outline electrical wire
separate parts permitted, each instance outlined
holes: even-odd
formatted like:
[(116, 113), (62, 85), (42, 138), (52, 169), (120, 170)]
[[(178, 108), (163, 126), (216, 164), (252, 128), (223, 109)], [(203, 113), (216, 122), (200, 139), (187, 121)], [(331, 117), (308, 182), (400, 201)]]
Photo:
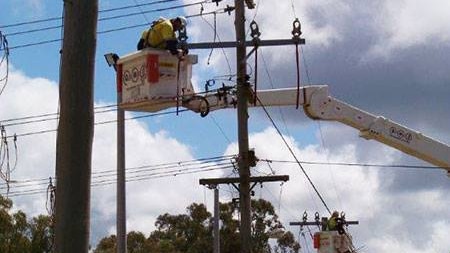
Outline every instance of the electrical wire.
[[(40, 45), (48, 44), (61, 41), (61, 39), (49, 39), (51, 40), (47, 40), (31, 43), (22, 44), (15, 46), (9, 47), (10, 50), (20, 49), (24, 48), (29, 47)], [(97, 32), (97, 34), (104, 34), (119, 31), (135, 28), (149, 26), (147, 25), (149, 24), (145, 23), (143, 24), (139, 24), (121, 27), (113, 29), (101, 31)], [(218, 11), (211, 12), (202, 14), (203, 16), (207, 15), (211, 15), (215, 13), (217, 14), (221, 14), (226, 13), (224, 8), (220, 12)], [(185, 18), (192, 18), (202, 16), (199, 14), (195, 14), (193, 15), (185, 16)], [(0, 51), (2, 51), (1, 48)]]
[[(50, 113), (46, 114), (32, 116), (28, 116), (20, 118), (14, 118), (5, 120), (0, 122), (12, 122), (20, 120), (29, 119), (33, 119), (41, 117), (45, 117), (49, 116), (58, 115), (58, 113)], [(176, 111), (169, 111), (167, 112), (162, 112), (145, 115), (130, 117), (124, 120), (131, 120), (151, 117), (170, 114), (176, 113)], [(51, 129), (49, 130), (44, 130), (19, 134), (17, 134), (10, 136), (5, 137), (7, 138), (13, 138), (14, 136), (19, 137), (47, 133), (56, 131), (56, 129)], [(10, 123), (6, 125), (10, 125), (8, 126), (26, 124), (30, 123), (43, 122), (57, 119), (57, 117), (52, 117), (54, 118), (39, 119), (16, 123)], [(113, 120), (108, 120), (94, 123), (94, 125), (102, 125), (117, 122), (117, 119)], [(202, 94), (206, 94), (210, 92), (215, 92), (220, 90), (218, 89), (213, 89), (208, 92), (204, 91), (196, 93), (200, 95)], [(96, 109), (101, 109), (118, 106), (116, 105), (108, 105), (96, 107)], [(95, 113), (101, 113), (115, 111), (118, 109), (107, 109), (102, 111), (98, 111)], [(190, 111), (187, 109), (182, 109), (177, 112), (183, 112)], [(155, 105), (159, 105), (156, 102)]]
[(260, 100), (261, 99), (257, 98), (267, 116), (276, 130), (280, 137), (281, 138), (291, 154), (294, 158), (299, 166), (299, 167), (312, 187), (324, 206), (331, 215), (331, 211), (320, 193), (305, 170), (300, 162), (292, 149), (284, 137), (276, 124), (272, 118), (264, 105)]
[[(57, 120), (59, 119), (59, 113), (54, 114), (52, 115), (56, 115), (56, 117), (46, 118), (40, 119), (30, 120), (19, 122), (5, 124), (2, 125), (6, 127), (12, 126), (23, 125), (35, 123), (39, 123), (48, 121)], [(107, 110), (95, 112), (95, 114), (98, 114), (110, 112), (117, 111), (117, 109), (111, 109)]]
[(223, 129), (218, 123), (213, 115), (209, 115), (209, 117), (213, 122), (217, 128), (218, 128), (222, 135), (227, 141), (230, 146), (232, 143), (230, 139), (226, 134)]
[[(26, 120), (38, 118), (53, 116), (56, 116), (60, 113), (56, 112), (54, 113), (45, 113), (37, 115), (26, 116), (14, 118), (4, 119), (6, 120), (0, 120), (0, 122), (4, 123), (7, 122), (13, 122), (22, 120)], [(97, 110), (106, 108), (117, 107), (117, 104), (111, 104), (107, 105), (94, 107), (94, 110)], [(114, 109), (110, 111), (117, 110), (115, 109)], [(101, 112), (95, 112), (98, 113), (103, 113)], [(6, 126), (6, 124), (2, 124), (5, 126)]]
[(135, 7), (138, 8), (146, 22), (149, 24), (150, 24), (150, 22), (145, 15), (145, 13), (143, 13), (143, 10), (137, 1), (138, 0), (133, 0), (135, 4)]
[[(202, 12), (201, 10), (200, 16), (205, 23), (214, 31), (214, 41), (215, 43), (217, 37), (217, 41), (221, 42), (222, 41), (217, 31), (216, 18), (216, 14), (218, 13), (214, 13), (214, 26), (207, 20), (203, 16), (207, 14), (203, 14)], [(221, 47), (221, 50), (227, 63), (228, 68), (230, 76), (232, 72), (231, 67), (231, 65), (229, 59), (223, 47)], [(211, 49), (210, 55), (208, 58), (208, 66), (209, 64), (209, 59), (213, 51)]]
[(163, 8), (148, 10), (149, 11), (136, 12), (119, 15), (108, 17), (99, 18), (98, 20), (99, 22), (107, 20), (118, 19), (122, 18), (127, 17), (133, 16), (146, 14), (151, 13), (160, 12), (168, 10), (172, 10), (182, 8), (198, 5), (203, 4), (208, 2), (206, 1), (199, 1), (197, 2), (180, 5), (172, 6)]
[[(138, 7), (148, 6), (153, 5), (171, 2), (178, 1), (180, 0), (159, 0), (157, 1), (153, 1), (148, 3), (144, 3), (119, 7), (112, 8), (108, 9), (99, 10), (98, 12), (100, 13), (104, 13), (121, 10), (130, 9)], [(0, 25), (0, 28), (5, 28), (21, 26), (25, 25), (41, 23), (50, 21), (61, 20), (62, 16), (60, 17), (55, 17), (37, 20), (29, 21), (22, 22), (5, 25)]]
[[(222, 156), (218, 156), (205, 158), (201, 158), (193, 160), (180, 161), (157, 164), (144, 165), (133, 167), (126, 168), (125, 170), (130, 173), (134, 173), (142, 171), (158, 171), (158, 170), (174, 168), (181, 166), (186, 166), (184, 167), (193, 166), (197, 166), (203, 164), (213, 163), (217, 165), (226, 161), (225, 165), (226, 164), (232, 164), (232, 161), (235, 160), (236, 155), (226, 155)], [(40, 178), (42, 179), (37, 179), (17, 180), (11, 181), (11, 185), (15, 187), (25, 187), (31, 184), (38, 184), (40, 185), (47, 184), (49, 178)], [(104, 177), (105, 174), (111, 174), (114, 176), (117, 171), (115, 168), (110, 170), (94, 170), (92, 173), (93, 178)], [(0, 189), (6, 189), (2, 187)]]
[(298, 17), (297, 16), (295, 8), (294, 0), (291, 0), (291, 8), (293, 12), (294, 18), (294, 19)]
[(5, 65), (5, 72), (4, 76), (0, 76), (0, 97), (8, 83), (9, 71), (9, 56), (10, 48), (8, 44), (8, 41), (5, 35), (0, 31), (0, 52), (3, 52), (1, 57), (0, 64), (0, 72), (4, 63)]
[[(268, 65), (266, 61), (263, 53), (263, 49), (261, 48), (260, 52), (262, 57), (263, 62), (263, 66), (265, 70), (265, 72), (268, 78), (269, 82), (270, 85), (272, 89), (275, 89), (273, 80), (271, 75), (269, 71)], [(278, 107), (279, 114), (285, 128), (286, 133), (289, 135), (291, 135), (286, 122), (283, 111), (282, 111), (281, 107)]]
[[(190, 168), (181, 170), (179, 169), (168, 170), (159, 172), (153, 172), (149, 173), (150, 170), (146, 172), (143, 172), (138, 175), (127, 177), (127, 181), (140, 181), (151, 178), (158, 177), (170, 174), (171, 175), (178, 175), (185, 174), (188, 172), (194, 173), (195, 172), (199, 172), (215, 170), (220, 169), (227, 169), (233, 167), (229, 165), (210, 165), (208, 166), (204, 166), (201, 168)], [(27, 185), (20, 185), (12, 187), (17, 191), (10, 193), (16, 194), (20, 192), (27, 192), (39, 190), (43, 190), (43, 186), (48, 185), (48, 183), (39, 183), (41, 184)], [(117, 182), (116, 175), (112, 175), (107, 179), (99, 179), (99, 177), (93, 177), (93, 181), (91, 185), (93, 186), (108, 185)], [(28, 189), (18, 191), (17, 188), (30, 188)], [(2, 187), (3, 190), (7, 188)]]
[[(125, 120), (133, 120), (137, 119), (146, 118), (164, 115), (172, 114), (176, 114), (177, 112), (175, 111), (168, 111), (170, 112), (153, 113), (153, 114), (138, 116), (133, 117), (125, 118)], [(18, 134), (16, 134), (17, 137), (21, 137), (34, 135), (48, 133), (57, 131), (57, 129), (48, 129), (50, 130), (45, 130), (30, 132)], [(113, 123), (117, 122), (117, 120), (109, 120), (105, 121), (99, 122), (94, 123), (94, 125), (101, 125)], [(178, 110), (178, 114), (179, 113), (189, 111), (188, 109), (184, 109), (182, 110)], [(15, 136), (8, 136), (5, 138), (12, 138)]]
[[(0, 120), (1, 123), (3, 123), (21, 121), (23, 120), (26, 122), (2, 124), (4, 126), (8, 126), (25, 124), (37, 122), (41, 122), (40, 120), (46, 121), (42, 119), (38, 120), (35, 120), (35, 119), (54, 116), (58, 116), (60, 114), (57, 112), (53, 113), (45, 113), (37, 115), (26, 116), (14, 118), (4, 119), (6, 120)], [(109, 105), (98, 106), (94, 107), (95, 113), (104, 113), (108, 112), (117, 111), (117, 108), (118, 104), (107, 104)], [(220, 90), (218, 89), (213, 89), (209, 91), (210, 92), (216, 92)], [(206, 92), (199, 92), (195, 94), (204, 94), (209, 93), (205, 91)], [(49, 120), (53, 120), (57, 118), (58, 117), (54, 117), (52, 118), (47, 119)], [(30, 122), (26, 121), (25, 120), (33, 120)], [(109, 108), (114, 108), (112, 109), (107, 109)]]
[[(144, 15), (146, 22), (147, 20), (146, 26), (150, 23), (145, 16), (145, 14), (165, 11), (170, 10), (178, 9), (192, 6), (208, 3), (208, 1), (201, 1), (197, 2), (180, 5), (178, 5), (167, 7), (155, 9), (144, 11), (140, 9), (140, 11), (138, 12), (134, 12), (117, 15), (106, 17), (99, 18), (98, 21), (99, 22), (110, 20), (125, 18), (140, 15)], [(55, 26), (50, 26), (39, 28), (20, 31), (19, 31), (6, 34), (4, 35), (10, 37), (14, 36), (39, 32), (57, 29), (62, 27), (64, 25), (53, 25)], [(134, 7), (136, 7), (140, 8), (138, 4), (135, 4)]]
[[(410, 165), (392, 164), (391, 165), (387, 164), (380, 164), (358, 163), (353, 163), (331, 162), (325, 162), (305, 161), (299, 161), (303, 164), (318, 165), (324, 165), (345, 166), (367, 167), (388, 168), (393, 168), (414, 169), (434, 169), (438, 170), (442, 169), (442, 167), (430, 166), (414, 165)], [(295, 164), (298, 162), (296, 161), (280, 160), (260, 159), (259, 161), (271, 162), (276, 163), (290, 163)]]
[[(129, 179), (126, 180), (127, 183), (132, 182), (144, 181), (159, 178), (173, 177), (183, 175), (199, 173), (208, 172), (216, 170), (224, 170), (232, 168), (232, 166), (227, 166), (229, 167), (224, 167), (214, 168), (199, 170), (192, 171), (178, 172), (179, 171), (166, 174), (151, 174), (141, 178)], [(29, 195), (41, 194), (46, 193), (46, 189), (35, 189), (33, 190), (22, 191), (16, 192), (10, 192), (9, 197), (16, 197), (20, 196)], [(90, 186), (95, 187), (111, 185), (116, 183), (116, 179), (110, 181), (106, 181), (98, 184), (93, 184)]]

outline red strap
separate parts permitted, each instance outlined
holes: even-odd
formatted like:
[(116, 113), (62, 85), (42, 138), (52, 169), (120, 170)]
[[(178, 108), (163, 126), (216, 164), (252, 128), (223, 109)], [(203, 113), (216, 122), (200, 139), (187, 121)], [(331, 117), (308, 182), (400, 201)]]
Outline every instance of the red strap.
[(296, 109), (300, 108), (299, 107), (299, 103), (300, 89), (301, 78), (300, 80), (300, 67), (299, 56), (298, 43), (296, 43), (296, 62), (297, 80), (297, 92)]
[(159, 80), (159, 56), (155, 54), (151, 54), (147, 55), (147, 79), (149, 83), (157, 83)]
[(117, 88), (117, 92), (120, 93), (122, 92), (123, 78), (123, 74), (122, 72), (123, 68), (122, 64), (118, 64), (117, 66), (116, 64), (116, 80)]
[(315, 249), (319, 249), (320, 247), (320, 235), (321, 234), (317, 233), (313, 235), (315, 236), (314, 237), (313, 244)]

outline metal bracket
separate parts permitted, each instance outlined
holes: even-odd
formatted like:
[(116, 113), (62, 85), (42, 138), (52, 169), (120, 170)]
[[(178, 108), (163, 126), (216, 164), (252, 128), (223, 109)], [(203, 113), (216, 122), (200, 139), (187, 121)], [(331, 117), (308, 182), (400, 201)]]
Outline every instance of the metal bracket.
[(228, 13), (228, 15), (231, 15), (231, 12), (235, 10), (235, 8), (236, 7), (232, 6), (227, 5), (227, 6), (224, 10), (224, 12)]

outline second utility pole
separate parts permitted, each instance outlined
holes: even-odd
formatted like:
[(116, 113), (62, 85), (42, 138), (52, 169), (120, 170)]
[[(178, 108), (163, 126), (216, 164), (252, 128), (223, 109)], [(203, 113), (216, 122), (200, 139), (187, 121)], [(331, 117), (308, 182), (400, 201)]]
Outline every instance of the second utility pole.
[(250, 88), (247, 76), (246, 66), (245, 23), (245, 11), (244, 0), (235, 0), (235, 27), (237, 43), (236, 53), (237, 81), (237, 91), (238, 135), (239, 157), (238, 161), (240, 181), (240, 206), (241, 222), (240, 226), (241, 248), (241, 253), (251, 253), (251, 210), (250, 187), (249, 151), (248, 128), (248, 97)]

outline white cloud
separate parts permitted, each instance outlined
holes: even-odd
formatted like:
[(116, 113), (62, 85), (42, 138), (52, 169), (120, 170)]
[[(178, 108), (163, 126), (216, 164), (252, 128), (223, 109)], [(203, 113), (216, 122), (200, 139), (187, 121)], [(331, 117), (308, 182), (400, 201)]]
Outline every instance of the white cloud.
[[(447, 247), (447, 240), (442, 239), (450, 235), (449, 229), (443, 230), (450, 217), (446, 209), (450, 205), (450, 201), (444, 189), (414, 190), (397, 193), (387, 190), (393, 181), (386, 177), (386, 172), (380, 169), (363, 167), (324, 165), (309, 165), (305, 162), (303, 166), (330, 208), (345, 212), (348, 220), (360, 220), (360, 225), (349, 229), (353, 234), (356, 247), (365, 246), (365, 252), (440, 252)], [(302, 146), (290, 136), (285, 137), (300, 161), (342, 162), (347, 163), (382, 163), (386, 164), (395, 163), (399, 157), (397, 152), (372, 142), (363, 141), (359, 142), (352, 137), (357, 135), (340, 127), (326, 125), (322, 130), (325, 140), (329, 140), (324, 148), (316, 145)], [(264, 183), (264, 190), (260, 190), (256, 187), (256, 196), (260, 195), (271, 200), (275, 207), (279, 206), (281, 198), (281, 218), (286, 225), (291, 221), (298, 221), (305, 209), (308, 213), (310, 221), (314, 219), (314, 212), (318, 211), (322, 216), (327, 214), (324, 208), (297, 165), (273, 162), (270, 166), (279, 174), (286, 174), (290, 176), (290, 180), (280, 189), (279, 183)], [(250, 134), (250, 147), (255, 149), (257, 157), (261, 159), (280, 160), (293, 160), (280, 137), (273, 128), (268, 128), (261, 132)], [(266, 163), (260, 162), (252, 174), (257, 176), (260, 172), (271, 173)], [(236, 143), (228, 147), (227, 153), (235, 153), (237, 149)], [(370, 154), (361, 155), (364, 150)], [(291, 227), (294, 233), (298, 230)]]
[(437, 44), (449, 42), (450, 37), (448, 32), (450, 29), (450, 2), (443, 0), (424, 1), (416, 0), (398, 0), (396, 1), (384, 1), (382, 9), (376, 11), (373, 15), (376, 17), (374, 25), (375, 31), (379, 31), (377, 43), (369, 50), (369, 55), (385, 57), (389, 57), (393, 52), (425, 44)]
[(21, 18), (25, 17), (36, 18), (42, 17), (45, 13), (45, 4), (43, 0), (14, 0), (13, 11), (14, 14)]
[[(157, 216), (166, 212), (173, 213), (183, 213), (186, 207), (193, 202), (202, 202), (204, 198), (204, 188), (198, 184), (199, 177), (205, 177), (206, 173), (195, 173), (127, 183), (127, 204), (128, 230), (137, 230), (149, 232), (154, 229), (153, 224)], [(10, 73), (8, 88), (0, 98), (0, 107), (9, 109), (0, 111), (0, 119), (5, 119), (56, 112), (57, 108), (58, 88), (56, 83), (42, 78), (31, 78), (13, 68)], [(126, 121), (126, 158), (128, 167), (194, 160), (190, 147), (171, 137), (170, 133), (162, 131), (152, 133), (143, 122), (135, 121)], [(17, 168), (10, 177), (14, 180), (36, 179), (47, 178), (54, 175), (56, 133), (47, 133), (18, 137), (19, 160)], [(114, 178), (111, 185), (92, 187), (91, 192), (92, 211), (91, 220), (92, 236), (96, 239), (105, 235), (109, 231), (115, 231), (116, 194)], [(93, 183), (106, 179), (100, 171), (111, 170), (116, 171), (116, 124), (101, 124), (95, 126), (93, 149)], [(24, 210), (29, 216), (46, 213), (45, 205), (46, 199), (45, 194), (27, 196), (13, 197), (15, 208)], [(55, 119), (41, 123), (6, 127), (8, 135), (32, 132), (41, 130), (56, 129), (57, 125)], [(95, 114), (97, 122), (115, 119), (117, 115), (113, 112)], [(47, 181), (43, 181), (41, 185), (31, 185), (27, 188), (19, 189), (12, 185), (11, 192), (23, 191), (29, 189), (45, 189)], [(208, 171), (208, 176), (220, 175), (221, 171)], [(106, 105), (102, 103), (95, 106)], [(129, 174), (130, 179), (134, 176)]]

